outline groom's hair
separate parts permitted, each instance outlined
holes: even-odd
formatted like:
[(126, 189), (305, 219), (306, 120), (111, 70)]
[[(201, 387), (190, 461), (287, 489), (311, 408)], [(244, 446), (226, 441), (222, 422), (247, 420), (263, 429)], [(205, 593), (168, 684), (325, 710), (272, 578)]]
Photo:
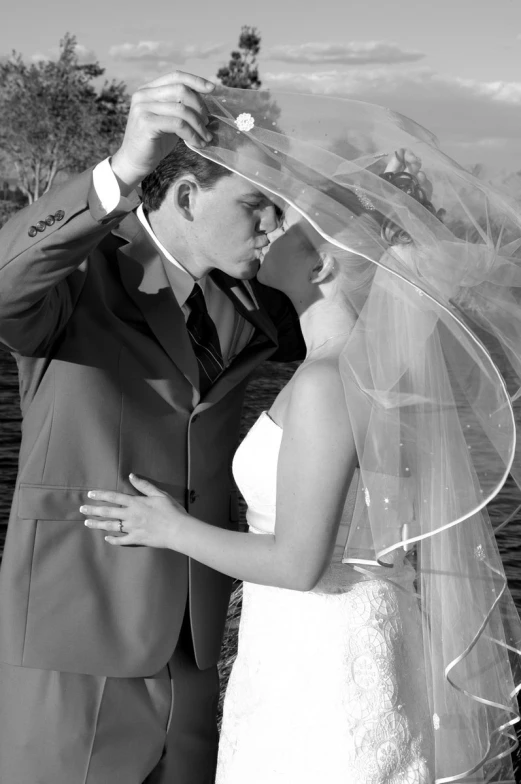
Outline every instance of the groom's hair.
[(193, 151), (183, 143), (179, 142), (173, 151), (166, 156), (159, 164), (142, 182), (142, 196), (143, 208), (146, 214), (159, 209), (170, 187), (178, 178), (190, 173), (195, 177), (201, 188), (210, 189), (223, 177), (232, 175), (231, 171)]

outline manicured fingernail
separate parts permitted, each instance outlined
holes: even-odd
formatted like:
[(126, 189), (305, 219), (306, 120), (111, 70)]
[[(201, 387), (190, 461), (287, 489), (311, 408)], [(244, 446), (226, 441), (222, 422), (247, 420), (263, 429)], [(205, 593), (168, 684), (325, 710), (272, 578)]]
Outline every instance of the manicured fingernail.
[(85, 526), (90, 527), (91, 525), (91, 521), (89, 520), (85, 520), (84, 524)]
[(96, 498), (97, 494), (95, 491), (89, 491), (88, 493), (88, 497), (92, 498)]
[(86, 513), (87, 511), (87, 507), (85, 506), (80, 506), (80, 507), (79, 511), (83, 513)]

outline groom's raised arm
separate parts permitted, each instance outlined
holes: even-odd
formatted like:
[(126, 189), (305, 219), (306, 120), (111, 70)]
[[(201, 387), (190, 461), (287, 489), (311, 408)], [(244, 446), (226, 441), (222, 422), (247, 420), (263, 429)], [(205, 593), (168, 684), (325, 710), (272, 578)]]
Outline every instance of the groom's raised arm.
[(199, 93), (207, 94), (215, 88), (213, 84), (199, 77), (181, 72), (174, 72), (158, 79), (138, 90), (133, 96), (123, 142), (110, 163), (115, 178), (117, 193), (114, 204), (108, 206), (100, 202), (98, 186), (94, 187), (92, 169), (73, 177), (62, 186), (54, 189), (12, 218), (0, 232), (0, 342), (18, 353), (31, 355), (49, 345), (67, 323), (84, 281), (86, 272), (86, 259), (124, 214), (136, 205), (135, 187), (182, 138), (200, 148), (209, 142), (212, 136), (206, 129), (207, 111)]
[(86, 260), (89, 255), (126, 212), (138, 204), (137, 197), (121, 200), (109, 214), (101, 208), (93, 183), (93, 170), (89, 169), (46, 194), (33, 204), (20, 211), (0, 230), (0, 341), (10, 349), (22, 354), (32, 354), (54, 339), (67, 322), (83, 284), (86, 272)]

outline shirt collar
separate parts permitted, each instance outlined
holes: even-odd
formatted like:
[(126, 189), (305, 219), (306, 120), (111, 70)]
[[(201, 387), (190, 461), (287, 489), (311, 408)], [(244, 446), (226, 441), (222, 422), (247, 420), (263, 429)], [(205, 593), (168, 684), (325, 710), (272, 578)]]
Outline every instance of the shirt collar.
[(184, 274), (176, 276), (176, 284), (173, 288), (173, 292), (180, 307), (184, 306), (196, 283), (200, 286), (204, 295), (206, 286), (206, 276), (196, 280), (169, 252), (158, 239), (152, 229), (144, 213), (142, 204), (140, 204), (136, 211), (136, 215), (140, 222), (164, 257)]

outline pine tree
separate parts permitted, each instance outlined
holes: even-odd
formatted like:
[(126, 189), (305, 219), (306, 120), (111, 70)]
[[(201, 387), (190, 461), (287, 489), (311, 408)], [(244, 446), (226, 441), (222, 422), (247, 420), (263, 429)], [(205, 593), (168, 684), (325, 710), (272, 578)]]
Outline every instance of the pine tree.
[(260, 51), (261, 37), (255, 27), (243, 26), (239, 37), (238, 50), (232, 51), (229, 64), (220, 68), (216, 76), (224, 86), (243, 89), (259, 89), (261, 85), (256, 60)]

